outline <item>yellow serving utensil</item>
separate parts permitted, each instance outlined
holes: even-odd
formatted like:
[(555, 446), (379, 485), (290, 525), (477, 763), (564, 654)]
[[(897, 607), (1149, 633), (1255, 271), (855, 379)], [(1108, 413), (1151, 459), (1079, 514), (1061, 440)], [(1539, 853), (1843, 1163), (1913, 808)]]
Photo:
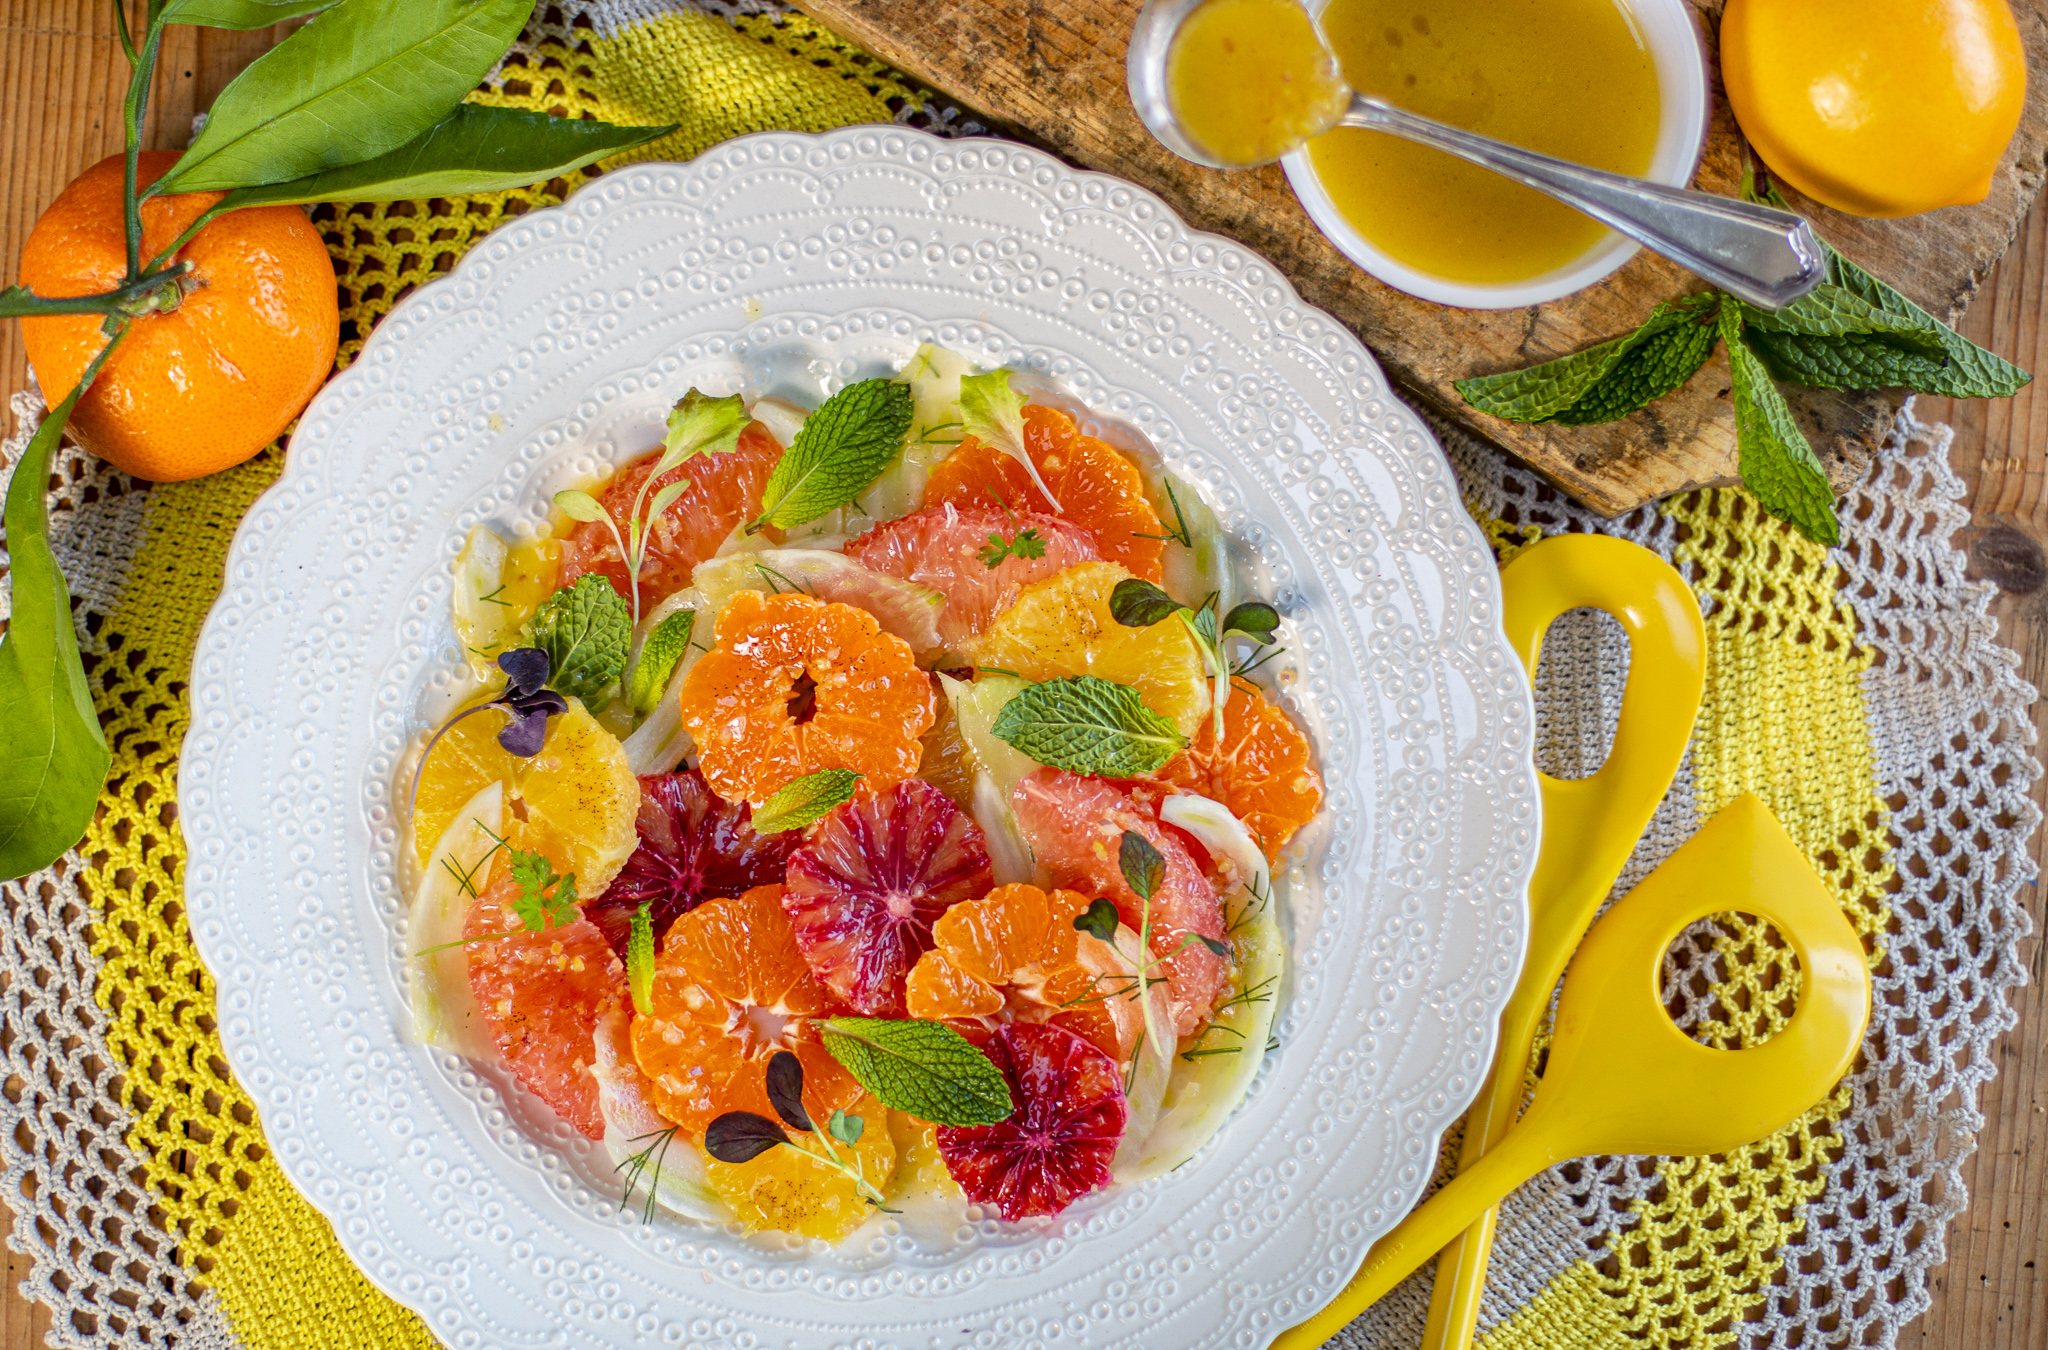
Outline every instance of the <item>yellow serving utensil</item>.
[[(1277, 1338), (1274, 1350), (1308, 1350), (1323, 1343), (1505, 1195), (1540, 1170), (1568, 1158), (1599, 1154), (1699, 1155), (1727, 1152), (1766, 1137), (1822, 1100), (1854, 1060), (1869, 1015), (1870, 983), (1860, 939), (1792, 839), (1757, 798), (1747, 793), (1732, 802), (1604, 916), (1579, 948), (1560, 993), (1547, 1067), (1527, 1112), (1498, 1142), (1373, 1247), (1360, 1271), (1326, 1310)], [(1696, 920), (1730, 909), (1758, 915), (1778, 927), (1798, 958), (1802, 976), (1799, 1004), (1782, 1031), (1761, 1045), (1735, 1050), (1714, 1049), (1692, 1041), (1671, 1022), (1660, 1001), (1660, 967), (1669, 943)]]
[[(1504, 628), (1533, 681), (1543, 635), (1553, 621), (1575, 607), (1601, 608), (1620, 621), (1630, 641), (1630, 664), (1612, 749), (1601, 770), (1583, 779), (1565, 780), (1541, 774), (1542, 834), (1538, 863), (1530, 884), (1531, 934), (1521, 979), (1502, 1015), (1500, 1042), (1492, 1072), (1466, 1116), (1458, 1167), (1468, 1169), (1510, 1129), (1522, 1104), (1525, 1074), (1535, 1034), (1568, 962), (1665, 794), (1682, 760), (1703, 693), (1706, 643), (1697, 601), (1681, 576), (1657, 555), (1636, 544), (1599, 535), (1561, 535), (1534, 544), (1502, 568)], [(1423, 1350), (1467, 1346), (1474, 1332), (1498, 1211), (1490, 1206), (1440, 1257)]]

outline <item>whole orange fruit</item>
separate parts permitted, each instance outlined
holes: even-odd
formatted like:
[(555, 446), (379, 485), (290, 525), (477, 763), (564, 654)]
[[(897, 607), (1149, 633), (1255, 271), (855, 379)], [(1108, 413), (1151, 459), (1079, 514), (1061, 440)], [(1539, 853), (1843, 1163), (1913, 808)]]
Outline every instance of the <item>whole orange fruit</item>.
[[(71, 416), (69, 428), (79, 443), (129, 474), (161, 483), (199, 477), (244, 461), (273, 441), (304, 407), (332, 370), (338, 339), (337, 291), (332, 264), (318, 232), (298, 207), (276, 206), (231, 211), (202, 229), (176, 256), (193, 264), (176, 308), (138, 317)], [(121, 155), (107, 157), (71, 182), (36, 221), (23, 249), (19, 279), (37, 295), (52, 298), (103, 293), (123, 283), (126, 267)], [(44, 395), (53, 404), (66, 397), (106, 342), (98, 315), (36, 317), (22, 320), (24, 346)], [(225, 194), (193, 193), (144, 201), (141, 258), (145, 264)], [(144, 152), (139, 159), (138, 185), (151, 183), (178, 159), (175, 152)]]
[(1982, 200), (2021, 116), (2026, 84), (2026, 52), (2007, 0), (1728, 0), (1720, 26), (1723, 84), (1740, 127), (1769, 168), (1807, 196), (1837, 209), (1865, 216), (1893, 217)]

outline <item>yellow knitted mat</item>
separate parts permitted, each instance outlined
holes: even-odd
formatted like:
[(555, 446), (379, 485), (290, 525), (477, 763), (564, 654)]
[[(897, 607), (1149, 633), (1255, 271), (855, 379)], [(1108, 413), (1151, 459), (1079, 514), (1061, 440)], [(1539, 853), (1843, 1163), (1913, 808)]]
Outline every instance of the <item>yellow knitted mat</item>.
[[(229, 537), (244, 511), (280, 469), (279, 450), (223, 475), (154, 491), (142, 546), (106, 632), (95, 679), (116, 757), (99, 818), (85, 842), (85, 883), (100, 906), (98, 1001), (112, 1019), (107, 1042), (126, 1068), (121, 1094), (135, 1121), (128, 1142), (161, 1206), (154, 1219), (181, 1237), (180, 1260), (216, 1294), (236, 1338), (250, 1348), (432, 1346), (423, 1323), (367, 1285), (267, 1152), (250, 1100), (226, 1069), (214, 1023), (216, 984), (195, 958), (180, 898), (185, 846), (176, 825), (176, 755), (189, 718), (184, 689), (197, 628), (218, 591)], [(1895, 885), (1863, 686), (1873, 653), (1840, 595), (1841, 575), (1829, 555), (1762, 517), (1742, 491), (1703, 492), (1666, 504), (1662, 519), (1674, 557), (1710, 604), (1708, 687), (1691, 754), (1692, 808), (1702, 820), (1743, 790), (1762, 797), (1831, 882), (1880, 963)], [(1483, 1337), (1488, 1350), (1716, 1346), (1756, 1319), (1787, 1277), (1782, 1255), (1839, 1144), (1847, 1087), (1803, 1120), (1736, 1157), (1643, 1162), (1624, 1212), (1599, 1215), (1596, 1250), (1564, 1267)], [(667, 9), (603, 28), (586, 11), (547, 9), (478, 100), (622, 122), (681, 124), (636, 158), (682, 159), (743, 132), (889, 120), (925, 93), (798, 15), (720, 17)], [(465, 199), (322, 208), (314, 213), (342, 272), (344, 364), (378, 318), (414, 287), (441, 273), (499, 221), (563, 199), (581, 180)], [(1674, 960), (1703, 1040), (1734, 1046), (1769, 1034), (1790, 1007), (1798, 976), (1783, 948), (1751, 921), (1728, 915)], [(1544, 532), (1516, 513), (1474, 507), (1503, 559)]]

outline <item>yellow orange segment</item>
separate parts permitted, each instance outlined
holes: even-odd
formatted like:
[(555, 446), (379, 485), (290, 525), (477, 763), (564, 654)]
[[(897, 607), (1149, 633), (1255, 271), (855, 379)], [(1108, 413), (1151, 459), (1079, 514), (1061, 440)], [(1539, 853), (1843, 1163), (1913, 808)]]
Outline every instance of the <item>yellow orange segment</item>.
[(804, 1104), (819, 1120), (852, 1103), (859, 1086), (825, 1050), (806, 1018), (827, 1010), (831, 1001), (804, 963), (780, 903), (782, 886), (766, 886), (705, 902), (672, 925), (657, 956), (648, 1014), (635, 1017), (631, 1030), (634, 1059), (651, 1082), (649, 1096), (659, 1114), (696, 1136), (717, 1116), (736, 1109), (773, 1117), (765, 1088), (766, 1061), (777, 1050), (792, 1050), (804, 1067)]
[[(773, 1147), (744, 1164), (729, 1164), (707, 1158), (706, 1175), (712, 1190), (731, 1207), (747, 1232), (777, 1229), (831, 1242), (843, 1240), (873, 1212), (856, 1180), (824, 1161), (790, 1146)], [(887, 1110), (874, 1096), (861, 1094), (845, 1106), (848, 1115), (861, 1119), (861, 1134), (854, 1145), (832, 1142), (842, 1162), (857, 1165), (862, 1176), (879, 1191), (887, 1187), (897, 1164), (897, 1150), (889, 1128)], [(812, 1154), (823, 1154), (825, 1147), (814, 1134), (797, 1135), (791, 1137)]]
[(1117, 584), (1132, 574), (1113, 562), (1099, 561), (1080, 564), (1022, 589), (1016, 600), (970, 648), (969, 654), (977, 666), (1011, 671), (1029, 681), (1089, 674), (1135, 688), (1149, 709), (1174, 722), (1183, 734), (1191, 734), (1211, 705), (1212, 695), (1202, 652), (1184, 624), (1175, 616), (1144, 628), (1125, 628), (1110, 614), (1109, 597)]
[(700, 751), (700, 769), (720, 797), (759, 803), (799, 776), (827, 768), (849, 769), (864, 775), (866, 789), (881, 788), (915, 775), (923, 752), (920, 739), (936, 717), (936, 694), (905, 642), (882, 631), (876, 619), (860, 609), (798, 593), (766, 594), (748, 591), (734, 596), (718, 619), (715, 647), (692, 667), (679, 692), (681, 719)]
[(1017, 460), (970, 436), (933, 471), (925, 489), (924, 506), (946, 505), (1054, 513), (1091, 534), (1100, 554), (1150, 581), (1161, 581), (1164, 529), (1147, 496), (1143, 474), (1135, 463), (1097, 438), (1082, 435), (1068, 414), (1041, 405), (1027, 405), (1022, 411), (1026, 451), (1058, 503), (1057, 510)]
[(1272, 862), (1297, 830), (1314, 817), (1322, 802), (1322, 784), (1307, 736), (1249, 680), (1237, 679), (1224, 709), (1224, 729), (1219, 741), (1213, 718), (1204, 718), (1190, 746), (1165, 764), (1157, 777), (1221, 803), (1237, 817)]

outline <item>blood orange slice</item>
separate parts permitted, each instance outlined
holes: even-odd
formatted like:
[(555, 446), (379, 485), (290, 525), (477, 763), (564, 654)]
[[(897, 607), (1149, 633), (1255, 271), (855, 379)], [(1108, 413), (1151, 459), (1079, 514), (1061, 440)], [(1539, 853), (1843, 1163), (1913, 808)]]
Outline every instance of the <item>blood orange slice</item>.
[[(758, 421), (743, 431), (731, 452), (696, 456), (660, 477), (641, 500), (640, 489), (659, 456), (652, 453), (624, 467), (593, 495), (612, 517), (620, 538), (630, 538), (629, 517), (636, 499), (645, 504), (670, 483), (687, 480), (688, 485), (651, 524), (638, 582), (642, 613), (690, 583), (695, 565), (712, 556), (733, 531), (757, 513), (762, 491), (783, 449)], [(631, 578), (611, 529), (602, 520), (577, 524), (564, 536), (558, 584), (567, 586), (589, 571), (603, 574), (623, 596), (631, 597)]]
[(585, 915), (603, 931), (614, 951), (624, 958), (632, 916), (643, 903), (651, 904), (653, 931), (666, 934), (675, 920), (709, 898), (738, 895), (756, 886), (778, 883), (800, 838), (794, 831), (762, 837), (751, 828), (751, 808), (745, 803), (729, 803), (713, 793), (699, 772), (687, 771), (640, 777), (640, 805), (635, 824), (639, 845), (605, 893), (585, 906)]
[(1057, 516), (1029, 510), (1006, 513), (995, 508), (946, 503), (882, 524), (846, 544), (846, 553), (869, 570), (919, 583), (941, 593), (947, 602), (937, 621), (940, 640), (952, 648), (983, 631), (997, 612), (1007, 609), (1023, 586), (1051, 576), (1070, 565), (1100, 557), (1092, 535), (1086, 529)]
[(1313, 765), (1309, 741), (1300, 729), (1249, 680), (1237, 679), (1224, 710), (1222, 738), (1217, 737), (1214, 718), (1201, 719), (1192, 743), (1160, 769), (1159, 778), (1221, 803), (1240, 819), (1271, 862), (1297, 830), (1314, 817), (1322, 801), (1322, 783)]
[(1056, 1026), (1015, 1023), (1000, 1028), (983, 1049), (1006, 1079), (1015, 1108), (1007, 1119), (992, 1125), (938, 1128), (938, 1146), (948, 1170), (971, 1201), (994, 1205), (1006, 1221), (1057, 1214), (1076, 1199), (1109, 1183), (1112, 1163), (1127, 1122), (1127, 1109), (1118, 1069), (1111, 1057), (1082, 1037)]
[(914, 776), (921, 756), (920, 737), (934, 719), (936, 698), (929, 675), (917, 668), (911, 649), (863, 610), (797, 593), (767, 594), (744, 590), (734, 595), (717, 622), (715, 648), (692, 666), (679, 692), (682, 721), (699, 749), (701, 770), (714, 791), (727, 800), (761, 802), (799, 776), (829, 768), (853, 770), (875, 789)]
[(501, 1057), (519, 1081), (587, 1137), (600, 1140), (604, 1134), (596, 1081), (592, 1074), (594, 1036), (607, 1000), (624, 985), (624, 968), (597, 927), (582, 917), (543, 932), (526, 932), (511, 905), (520, 890), (501, 861), (494, 877), (471, 908), (465, 926), (470, 980), (476, 1008)]
[(813, 828), (806, 843), (790, 859), (783, 902), (808, 969), (841, 1001), (866, 1016), (902, 1017), (905, 1012), (905, 978), (920, 956), (933, 947), (932, 924), (955, 903), (983, 894), (992, 884), (987, 848), (980, 829), (937, 788), (913, 779), (835, 809)]
[(1098, 439), (1082, 435), (1067, 414), (1038, 404), (1023, 408), (1025, 449), (1061, 508), (1057, 512), (1020, 462), (970, 436), (933, 471), (923, 499), (926, 507), (944, 504), (1058, 514), (1093, 535), (1099, 556), (1121, 564), (1132, 573), (1156, 583), (1162, 579), (1163, 526), (1148, 500), (1143, 474), (1135, 463)]
[[(1020, 832), (1056, 884), (1111, 899), (1127, 927), (1142, 931), (1149, 918), (1149, 947), (1166, 971), (1175, 1036), (1189, 1036), (1206, 1020), (1229, 984), (1229, 966), (1201, 940), (1223, 940), (1224, 925), (1220, 899), (1184, 835), (1159, 820), (1157, 793), (1042, 767), (1018, 782), (1011, 802)], [(1158, 850), (1164, 861), (1164, 876), (1147, 907), (1126, 881), (1119, 865), (1120, 840), (1124, 831), (1136, 832)]]

